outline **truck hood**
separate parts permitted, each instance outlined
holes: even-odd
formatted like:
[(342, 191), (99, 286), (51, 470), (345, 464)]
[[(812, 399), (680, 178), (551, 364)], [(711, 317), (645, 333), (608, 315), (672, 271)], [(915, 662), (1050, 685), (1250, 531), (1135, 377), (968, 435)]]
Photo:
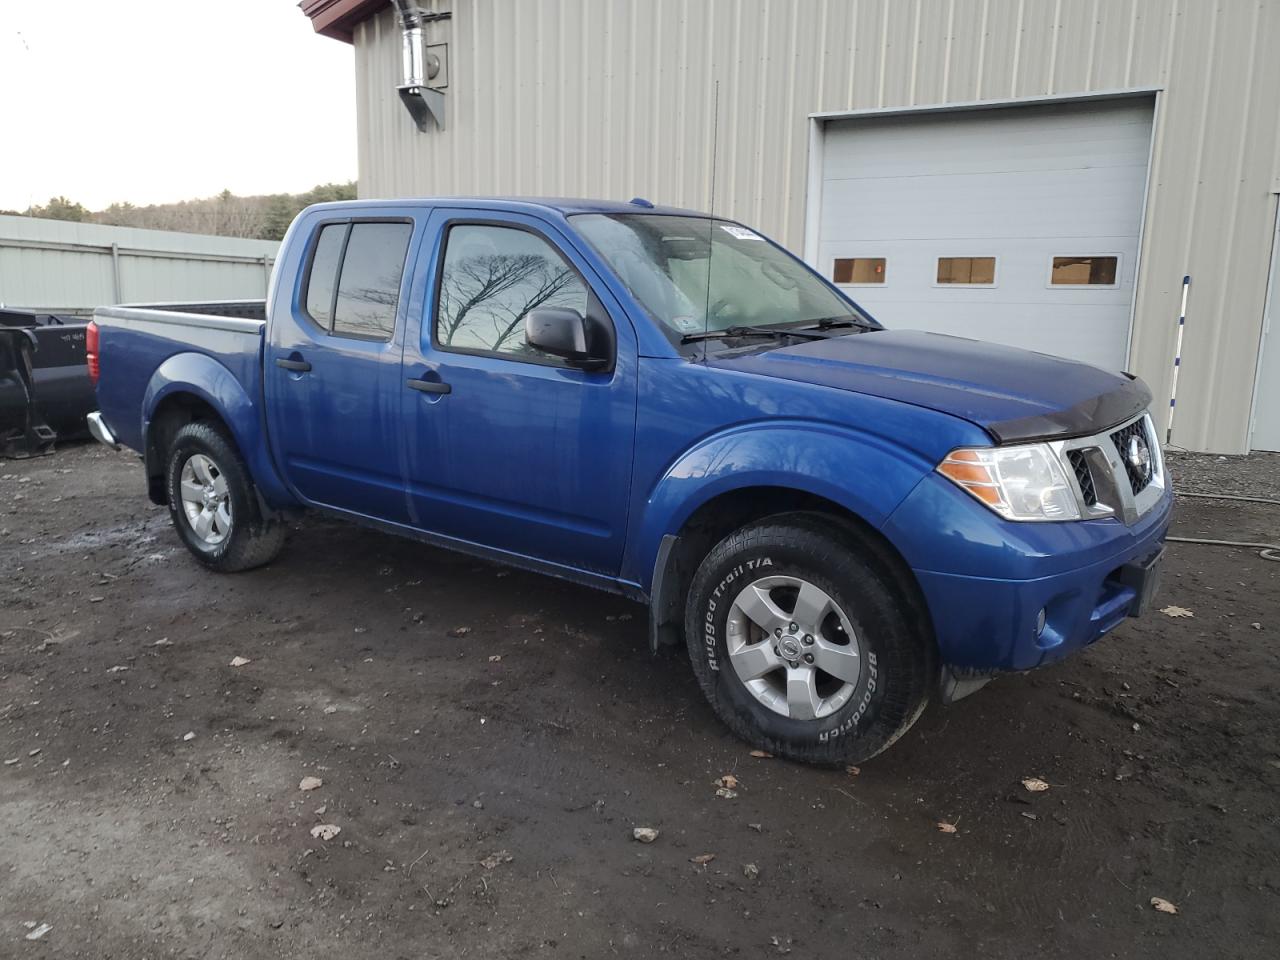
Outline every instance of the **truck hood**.
[(797, 345), (744, 354), (712, 356), (707, 360), (710, 366), (852, 391), (928, 408), (978, 424), (1001, 443), (1093, 434), (1137, 415), (1147, 408), (1152, 397), (1144, 382), (1130, 375), (1108, 372), (1083, 363), (1011, 347), (940, 334), (905, 330), (881, 330), (805, 342)]

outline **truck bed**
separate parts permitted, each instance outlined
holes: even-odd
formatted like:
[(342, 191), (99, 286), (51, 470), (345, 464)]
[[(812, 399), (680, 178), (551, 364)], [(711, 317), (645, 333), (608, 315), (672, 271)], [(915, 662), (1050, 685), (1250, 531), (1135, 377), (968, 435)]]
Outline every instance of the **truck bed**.
[(131, 304), (118, 307), (104, 307), (99, 310), (143, 310), (190, 315), (196, 315), (236, 319), (266, 321), (266, 301), (262, 299), (254, 300), (232, 300), (177, 302), (159, 302), (151, 304)]
[(143, 423), (138, 413), (151, 407), (143, 401), (151, 393), (164, 390), (167, 382), (184, 380), (183, 367), (212, 361), (256, 403), (261, 395), (261, 357), (266, 308), (264, 300), (148, 304), (102, 307), (94, 311), (94, 322), (99, 328), (102, 370), (98, 397), (101, 414), (120, 443), (139, 451), (143, 445)]

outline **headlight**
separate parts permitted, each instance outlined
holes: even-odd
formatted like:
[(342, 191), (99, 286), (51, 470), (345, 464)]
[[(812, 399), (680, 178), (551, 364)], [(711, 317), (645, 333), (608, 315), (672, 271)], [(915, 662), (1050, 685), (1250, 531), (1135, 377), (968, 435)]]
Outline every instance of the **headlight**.
[(1004, 518), (1020, 521), (1054, 521), (1075, 520), (1081, 517), (1079, 506), (1059, 460), (1047, 444), (1037, 443), (1017, 446), (955, 449), (937, 466), (936, 470)]

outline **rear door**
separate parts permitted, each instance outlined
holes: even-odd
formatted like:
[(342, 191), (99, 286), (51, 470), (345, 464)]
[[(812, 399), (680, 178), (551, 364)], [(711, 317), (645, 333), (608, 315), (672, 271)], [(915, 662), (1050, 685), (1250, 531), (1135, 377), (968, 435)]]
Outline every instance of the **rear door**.
[[(429, 221), (429, 274), (433, 279), (420, 334), (405, 345), (403, 397), (408, 458), (408, 486), (415, 523), (424, 529), (545, 561), (613, 576), (619, 572), (626, 525), (636, 413), (636, 348), (633, 328), (592, 270), (555, 227), (536, 218), (479, 210), (441, 209)], [(585, 371), (528, 348), (524, 340), (524, 315), (538, 306), (570, 308), (609, 320), (617, 342), (616, 363), (610, 372)]]
[(380, 208), (378, 218), (318, 218), (310, 227), (302, 260), (296, 267), (301, 278), (291, 296), (276, 296), (264, 366), (265, 392), (273, 449), (286, 480), (305, 502), (402, 523), (407, 517), (399, 439), (401, 378), (400, 371), (410, 279), (406, 266), (415, 232), (414, 210), (399, 216)]

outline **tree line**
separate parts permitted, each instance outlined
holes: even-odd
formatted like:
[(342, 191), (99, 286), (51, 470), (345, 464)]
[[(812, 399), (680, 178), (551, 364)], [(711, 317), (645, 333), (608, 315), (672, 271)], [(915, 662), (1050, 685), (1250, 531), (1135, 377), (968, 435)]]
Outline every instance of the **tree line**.
[(323, 183), (304, 193), (239, 196), (226, 189), (214, 197), (172, 203), (139, 206), (128, 202), (114, 203), (100, 211), (91, 211), (79, 203), (62, 196), (51, 198), (46, 204), (29, 206), (25, 211), (0, 210), (0, 213), (52, 219), (256, 239), (280, 240), (296, 215), (311, 203), (355, 199), (356, 183)]

